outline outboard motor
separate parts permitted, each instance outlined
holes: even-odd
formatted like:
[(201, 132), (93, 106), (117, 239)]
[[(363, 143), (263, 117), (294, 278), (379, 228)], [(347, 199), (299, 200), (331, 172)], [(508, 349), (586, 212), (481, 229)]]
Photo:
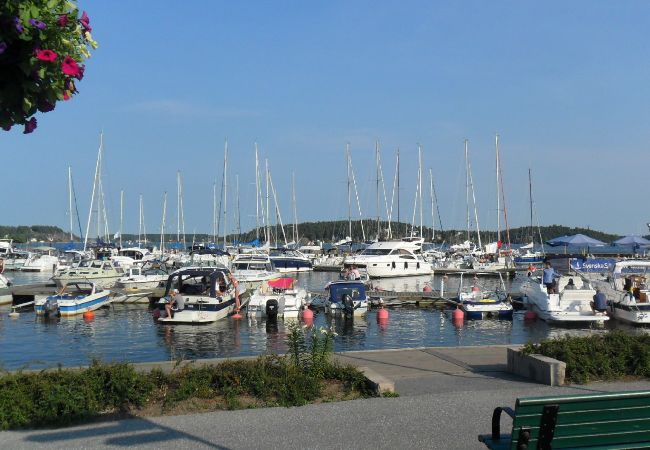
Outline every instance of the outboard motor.
[(346, 315), (352, 315), (354, 312), (354, 302), (351, 296), (347, 294), (346, 294), (342, 296), (343, 310)]
[(278, 314), (279, 310), (279, 304), (277, 299), (270, 299), (268, 300), (267, 300), (265, 309), (267, 320), (272, 321), (276, 321), (277, 319)]
[(56, 299), (47, 299), (44, 305), (44, 317), (49, 318), (60, 317), (61, 315), (58, 303)]

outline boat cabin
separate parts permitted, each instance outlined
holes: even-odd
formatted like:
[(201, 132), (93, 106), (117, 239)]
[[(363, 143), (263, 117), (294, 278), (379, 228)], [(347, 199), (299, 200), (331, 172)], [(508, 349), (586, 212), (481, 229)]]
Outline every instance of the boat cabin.
[(229, 283), (228, 279), (229, 271), (224, 268), (189, 268), (179, 270), (171, 274), (168, 279), (166, 285), (165, 296), (167, 297), (173, 289), (178, 289), (180, 294), (194, 296), (208, 296), (214, 298), (218, 296), (220, 292), (225, 292)]

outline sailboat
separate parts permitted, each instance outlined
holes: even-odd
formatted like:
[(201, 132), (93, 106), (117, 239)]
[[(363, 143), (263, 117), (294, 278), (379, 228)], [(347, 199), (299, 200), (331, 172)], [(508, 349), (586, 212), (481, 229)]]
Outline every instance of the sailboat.
[[(525, 250), (525, 254), (520, 254), (514, 258), (515, 265), (520, 265), (541, 264), (545, 258), (545, 254), (543, 251), (543, 242), (540, 235), (539, 240), (542, 246), (542, 252), (534, 251), (534, 243), (535, 239), (534, 235), (533, 218), (533, 208), (532, 185), (531, 168), (528, 169), (529, 189), (530, 221), (529, 236), (529, 243), (519, 248), (520, 251)], [(539, 226), (538, 231), (539, 233)]]

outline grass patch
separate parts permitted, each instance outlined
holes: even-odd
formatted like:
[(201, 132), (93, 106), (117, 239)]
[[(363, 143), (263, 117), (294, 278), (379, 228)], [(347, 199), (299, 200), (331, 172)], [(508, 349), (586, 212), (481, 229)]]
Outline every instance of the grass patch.
[(623, 379), (629, 377), (650, 378), (650, 335), (631, 335), (621, 331), (612, 331), (608, 333), (584, 337), (574, 337), (567, 335), (560, 338), (545, 340), (537, 344), (527, 344), (523, 350), (523, 354), (539, 354), (560, 360), (566, 363), (566, 377), (567, 381), (583, 384), (591, 381)]
[(62, 369), (32, 373), (12, 373), (0, 377), (0, 430), (29, 427), (60, 426), (111, 416), (177, 414), (225, 409), (229, 410), (273, 406), (300, 406), (310, 403), (336, 401), (375, 396), (372, 385), (359, 370), (352, 366), (343, 366), (330, 360), (333, 334), (330, 330), (307, 330), (295, 327), (291, 329), (292, 351), (285, 357), (274, 355), (260, 357), (256, 359), (228, 361), (210, 366), (177, 365), (169, 374), (157, 369), (146, 373), (137, 372), (132, 365), (125, 363), (105, 364), (95, 360), (87, 369)]

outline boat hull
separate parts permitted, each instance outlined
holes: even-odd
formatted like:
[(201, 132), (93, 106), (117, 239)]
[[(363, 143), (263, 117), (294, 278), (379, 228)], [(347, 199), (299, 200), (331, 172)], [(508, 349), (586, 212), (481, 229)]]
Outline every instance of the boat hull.
[(96, 310), (110, 303), (110, 294), (108, 291), (106, 291), (81, 298), (64, 295), (49, 296), (43, 299), (36, 300), (35, 305), (35, 313), (40, 316), (46, 314), (45, 304), (50, 299), (56, 300), (58, 304), (59, 310), (61, 316), (73, 316)]

